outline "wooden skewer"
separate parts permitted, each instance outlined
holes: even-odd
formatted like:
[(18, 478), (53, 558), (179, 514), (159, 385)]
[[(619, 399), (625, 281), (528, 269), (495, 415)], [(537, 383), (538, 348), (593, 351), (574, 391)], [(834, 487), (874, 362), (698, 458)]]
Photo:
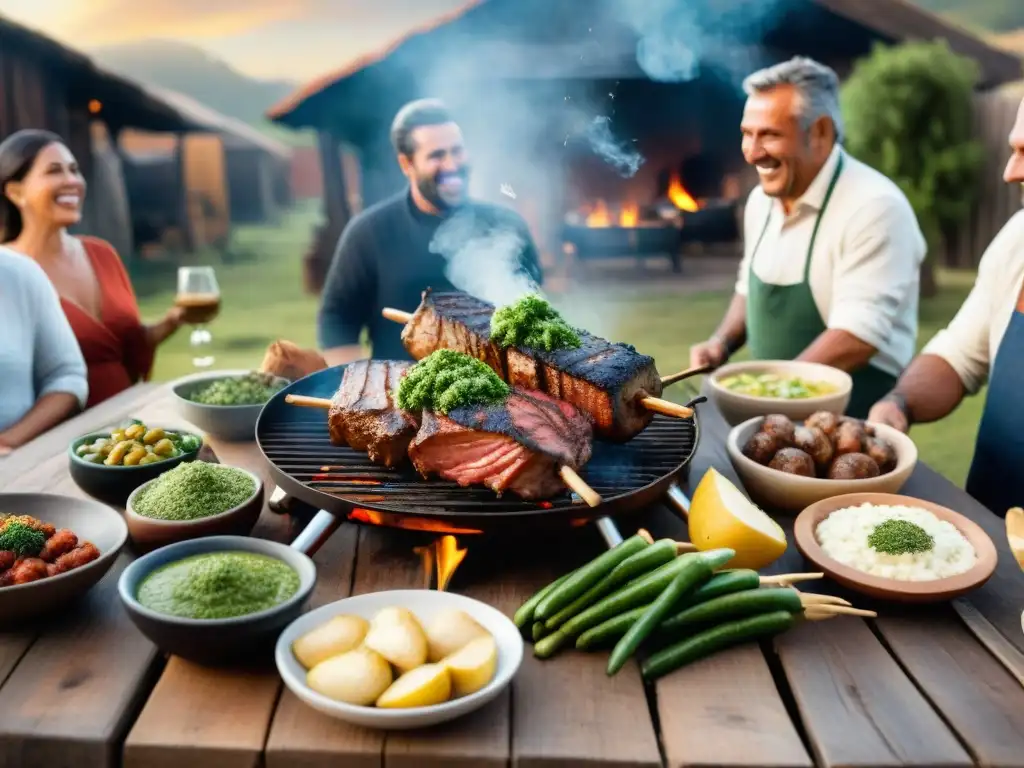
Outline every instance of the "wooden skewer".
[(666, 387), (683, 380), (694, 376), (710, 372), (714, 367), (709, 364), (692, 367), (671, 375), (660, 378), (662, 385)]
[[(559, 471), (560, 476), (568, 488), (577, 494), (591, 507), (598, 507), (602, 502), (601, 496), (595, 491), (573, 470), (567, 466), (563, 466)], [(286, 403), (304, 407), (312, 407), (322, 409), (330, 409), (332, 403), (331, 399), (288, 394), (285, 398)]]
[(821, 605), (814, 604), (805, 606), (805, 615), (812, 620), (816, 617), (820, 617), (825, 618), (836, 615), (849, 615), (873, 618), (877, 618), (877, 612), (868, 610), (838, 605)]
[(689, 542), (682, 542), (676, 541), (676, 554), (690, 553), (699, 551), (696, 546)]
[[(645, 395), (639, 401), (646, 409), (669, 416), (681, 418), (693, 418), (693, 409), (659, 398)], [(382, 317), (397, 323), (406, 324), (412, 319), (413, 314), (400, 310), (386, 307), (382, 309)], [(675, 381), (686, 377), (681, 374), (693, 375), (685, 371), (670, 378)]]
[(1024, 510), (1019, 507), (1014, 507), (1007, 512), (1006, 519), (1006, 528), (1010, 549), (1016, 559), (1022, 568), (1024, 568)]
[(653, 544), (654, 540), (651, 534), (645, 529), (642, 528), (637, 531), (637, 535), (644, 539), (648, 544)]
[(800, 593), (802, 602), (805, 606), (812, 605), (817, 606), (838, 605), (852, 607), (851, 603), (844, 599), (837, 596), (809, 593)]
[(397, 309), (384, 307), (382, 310), (382, 315), (384, 318), (400, 324), (407, 324), (412, 319), (413, 315), (410, 313)]
[(824, 573), (820, 572), (816, 573), (802, 573), (784, 574), (768, 576), (762, 576), (760, 580), (761, 585), (773, 585), (790, 586), (792, 583), (811, 580), (816, 580), (824, 578)]
[(331, 399), (289, 394), (284, 398), (287, 403), (299, 406), (316, 408), (329, 410), (332, 404)]

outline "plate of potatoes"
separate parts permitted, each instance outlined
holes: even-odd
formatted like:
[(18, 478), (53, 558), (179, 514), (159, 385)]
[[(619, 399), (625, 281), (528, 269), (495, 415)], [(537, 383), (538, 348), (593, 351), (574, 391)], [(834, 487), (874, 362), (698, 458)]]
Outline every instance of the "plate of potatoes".
[(915, 468), (918, 456), (916, 446), (908, 436), (886, 425), (875, 424), (826, 411), (820, 411), (799, 422), (780, 414), (753, 418), (734, 427), (728, 436), (727, 447), (731, 460), (751, 498), (764, 506), (789, 510), (800, 510), (820, 500), (843, 494), (863, 492), (898, 493)]
[(293, 622), (279, 637), (274, 658), (285, 685), (306, 704), (327, 715), (365, 727), (388, 729), (420, 728), (448, 721), (478, 709), (498, 696), (507, 687), (522, 662), (524, 640), (510, 618), (483, 602), (454, 593), (425, 590), (395, 590), (353, 596), (311, 611)]

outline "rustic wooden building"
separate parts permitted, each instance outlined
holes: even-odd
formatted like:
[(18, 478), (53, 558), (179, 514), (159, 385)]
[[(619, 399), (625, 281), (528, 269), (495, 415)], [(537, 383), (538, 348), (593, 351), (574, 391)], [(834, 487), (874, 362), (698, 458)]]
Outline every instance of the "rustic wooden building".
[(87, 57), (29, 29), (0, 16), (0, 138), (23, 128), (44, 128), (61, 135), (75, 154), (89, 183), (89, 188), (82, 221), (76, 229), (105, 238), (128, 257), (134, 248), (132, 215), (124, 185), (120, 157), (116, 148), (119, 135), (128, 128), (156, 132), (184, 133), (201, 127), (170, 104), (137, 84), (99, 68)]
[[(547, 265), (556, 261), (565, 249), (567, 227), (591, 227), (609, 212), (618, 222), (602, 238), (618, 234), (635, 247), (637, 223), (658, 227), (657, 206), (668, 199), (682, 211), (681, 239), (735, 237), (735, 219), (746, 189), (754, 183), (739, 154), (738, 127), (744, 98), (737, 82), (748, 71), (801, 53), (830, 64), (842, 76), (878, 42), (891, 44), (913, 39), (945, 38), (952, 49), (979, 62), (982, 91), (1021, 77), (1021, 61), (903, 0), (791, 0), (760, 4), (778, 12), (740, 25), (731, 34), (699, 42), (728, 46), (713, 52), (721, 65), (701, 66), (687, 79), (655, 82), (638, 64), (639, 32), (631, 22), (643, 0), (593, 0), (585, 14), (566, 0), (477, 0), (399, 39), (384, 50), (353, 61), (298, 90), (267, 112), (271, 119), (295, 129), (313, 128), (319, 133), (326, 222), (308, 256), (310, 287), (316, 289), (342, 227), (356, 211), (402, 188), (403, 181), (388, 143), (388, 125), (401, 105), (414, 98), (439, 95), (450, 104), (465, 129), (474, 165), (474, 195), (515, 207), (527, 218)], [(604, 141), (602, 153), (636, 153), (643, 161), (636, 173), (618, 173), (605, 162), (594, 162), (594, 148)], [(614, 136), (589, 136), (597, 116), (609, 118)], [(718, 16), (711, 27), (720, 31), (731, 23)]]

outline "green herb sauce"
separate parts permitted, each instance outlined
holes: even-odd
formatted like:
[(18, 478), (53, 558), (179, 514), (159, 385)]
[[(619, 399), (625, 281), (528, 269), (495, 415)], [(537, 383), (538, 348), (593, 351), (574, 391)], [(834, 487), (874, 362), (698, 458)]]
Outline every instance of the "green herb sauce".
[(231, 406), (248, 405), (259, 405), (265, 403), (278, 391), (284, 387), (283, 383), (278, 382), (270, 375), (257, 372), (253, 372), (243, 376), (215, 380), (190, 395), (189, 399), (194, 402), (207, 405)]
[(45, 545), (46, 537), (44, 533), (15, 518), (0, 525), (0, 551), (12, 551), (20, 557), (36, 557)]
[(255, 484), (250, 476), (234, 468), (196, 460), (181, 464), (163, 474), (149, 486), (139, 493), (133, 501), (133, 509), (140, 515), (154, 519), (183, 521), (203, 518), (224, 512), (247, 501), (255, 491)]
[(401, 380), (396, 395), (396, 402), (403, 410), (418, 410), (425, 409), (446, 414), (451, 410), (461, 406), (498, 404), (505, 401), (510, 393), (510, 388), (486, 363), (465, 354), (441, 348), (413, 366)]
[(578, 348), (581, 344), (579, 336), (547, 301), (536, 295), (529, 295), (514, 303), (498, 309), (492, 315), (490, 332), (492, 341), (502, 347), (516, 346), (542, 350), (550, 352), (557, 349)]
[(868, 537), (869, 546), (879, 552), (890, 555), (913, 554), (929, 551), (934, 545), (934, 538), (917, 524), (901, 519), (889, 519), (877, 525)]
[(158, 613), (192, 619), (220, 619), (248, 615), (274, 607), (291, 598), (299, 590), (300, 580), (296, 571), (280, 560), (264, 555), (246, 552), (223, 552), (194, 555), (158, 568), (143, 579), (136, 596), (140, 604)]

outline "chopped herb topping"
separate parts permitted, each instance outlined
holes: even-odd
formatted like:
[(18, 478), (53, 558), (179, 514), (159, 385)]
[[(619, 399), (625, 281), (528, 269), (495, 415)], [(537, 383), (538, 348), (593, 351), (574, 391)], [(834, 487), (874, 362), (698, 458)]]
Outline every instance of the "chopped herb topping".
[(879, 552), (890, 555), (913, 554), (929, 551), (934, 545), (934, 538), (920, 526), (907, 520), (897, 519), (889, 519), (877, 525), (868, 537), (868, 545)]
[(436, 351), (413, 366), (402, 379), (396, 393), (396, 402), (403, 410), (420, 410), (425, 409), (446, 414), (456, 407), (475, 405), (490, 405), (504, 402), (510, 393), (510, 388), (486, 363), (462, 353), (445, 349)]
[(492, 341), (503, 347), (518, 346), (547, 351), (568, 348), (578, 348), (581, 344), (578, 333), (572, 329), (547, 301), (536, 295), (528, 295), (514, 303), (497, 309), (492, 315), (490, 332)]
[(219, 514), (246, 502), (254, 493), (255, 485), (251, 477), (238, 469), (197, 460), (181, 464), (163, 474), (149, 486), (140, 492), (133, 502), (133, 508), (140, 516), (165, 520), (193, 520)]
[(38, 555), (46, 542), (46, 537), (44, 533), (19, 520), (15, 519), (11, 521), (6, 521), (0, 533), (0, 551), (13, 551), (20, 557), (33, 557)]

